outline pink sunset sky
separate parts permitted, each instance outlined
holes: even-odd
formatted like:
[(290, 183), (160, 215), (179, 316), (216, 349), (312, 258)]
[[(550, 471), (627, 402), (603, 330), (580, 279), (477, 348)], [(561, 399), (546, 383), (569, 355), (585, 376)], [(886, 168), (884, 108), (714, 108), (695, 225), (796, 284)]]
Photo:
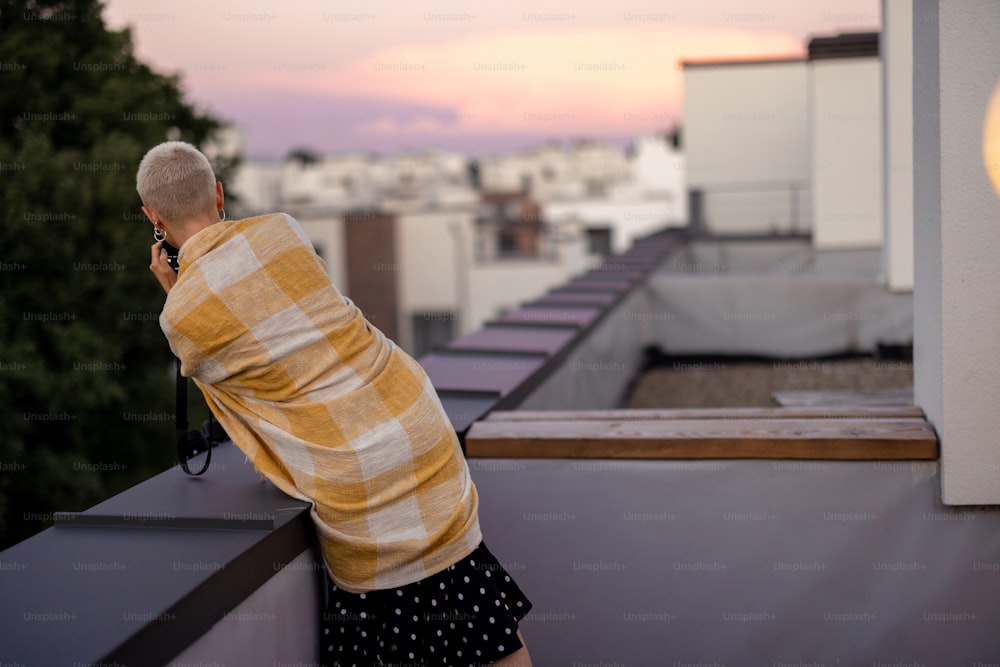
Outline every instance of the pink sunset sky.
[(163, 73), (179, 73), (189, 101), (239, 126), (246, 136), (249, 156), (278, 159), (297, 146), (324, 152), (363, 150), (383, 153), (440, 147), (478, 156), (508, 152), (547, 140), (564, 141), (584, 137), (624, 142), (637, 135), (668, 130), (682, 121), (682, 60), (803, 56), (809, 36), (880, 29), (880, 0), (764, 0), (756, 3), (734, 0), (625, 0), (614, 2), (542, 0), (528, 3), (463, 3), (451, 1), (405, 4), (395, 0), (337, 3), (306, 0), (267, 1), (249, 0), (106, 0), (105, 19), (115, 29), (131, 25), (137, 55)]

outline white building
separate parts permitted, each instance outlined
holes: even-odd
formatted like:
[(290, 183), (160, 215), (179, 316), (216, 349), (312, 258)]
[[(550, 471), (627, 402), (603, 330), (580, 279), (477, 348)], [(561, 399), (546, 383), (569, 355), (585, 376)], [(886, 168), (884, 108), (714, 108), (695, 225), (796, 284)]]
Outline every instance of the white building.
[(665, 138), (658, 136), (644, 136), (636, 140), (633, 154), (628, 162), (629, 172), (626, 178), (616, 177), (614, 181), (598, 192), (585, 192), (570, 196), (554, 196), (542, 202), (542, 217), (554, 223), (582, 225), (596, 247), (604, 246), (610, 252), (621, 253), (631, 246), (635, 239), (666, 227), (683, 226), (687, 224), (687, 199), (685, 189), (685, 161), (681, 153), (673, 148)]
[(685, 63), (684, 133), (688, 168), (688, 186), (692, 194), (692, 221), (717, 234), (811, 232), (816, 249), (879, 248), (883, 241), (881, 75), (882, 71), (877, 33), (857, 33), (811, 40), (808, 59), (792, 59)]
[(878, 34), (865, 34), (813, 40), (810, 46), (810, 115), (811, 215), (814, 245), (819, 249), (834, 248), (881, 247), (883, 240), (883, 218), (882, 65), (878, 55)]
[(426, 208), (392, 213), (394, 232), (386, 234), (385, 242), (393, 247), (393, 259), (374, 261), (351, 255), (348, 250), (346, 212), (301, 209), (296, 215), (310, 239), (326, 262), (332, 279), (342, 292), (354, 298), (360, 290), (349, 279), (361, 265), (362, 272), (389, 273), (395, 277), (395, 321), (392, 327), (368, 315), (378, 327), (396, 331), (395, 340), (406, 349), (418, 356), (458, 335), (476, 330), (486, 322), (560, 284), (597, 263), (600, 259), (588, 253), (587, 239), (579, 227), (564, 226), (557, 241), (554, 234), (543, 231), (535, 252), (497, 254), (490, 246), (496, 234), (491, 225), (483, 222), (478, 207), (464, 206)]
[(475, 198), (470, 182), (466, 160), (463, 155), (441, 151), (428, 151), (387, 157), (364, 153), (348, 153), (302, 159), (289, 159), (284, 162), (280, 180), (281, 201), (286, 205), (348, 209), (380, 207), (395, 210), (426, 206), (473, 202)]
[[(365, 287), (351, 282), (384, 284), (387, 271), (395, 275), (394, 288), (380, 299), (394, 314), (368, 313), (408, 350), (418, 355), (463, 333), (478, 329), (486, 322), (599, 263), (602, 255), (627, 249), (633, 239), (669, 225), (684, 225), (683, 160), (661, 137), (639, 138), (633, 155), (614, 145), (581, 141), (567, 147), (550, 144), (510, 156), (485, 159), (480, 165), (480, 189), (476, 188), (467, 158), (454, 152), (430, 151), (385, 157), (362, 153), (313, 156), (304, 153), (279, 165), (249, 161), (241, 167), (231, 188), (240, 200), (233, 208), (236, 216), (281, 209), (297, 217), (326, 263), (334, 281), (346, 295), (359, 294)], [(350, 215), (365, 217), (369, 212), (382, 223), (391, 215), (393, 224), (383, 227), (385, 252), (374, 259), (366, 251), (348, 250), (363, 231), (348, 228)]]
[(806, 60), (791, 60), (684, 63), (684, 143), (687, 162), (687, 186), (693, 194), (691, 221), (719, 234), (808, 231), (811, 226), (808, 99), (809, 73)]
[(233, 182), (223, 183), (227, 200), (228, 216), (234, 218), (243, 217), (258, 212), (279, 210), (282, 200), (282, 192), (281, 185), (284, 166), (280, 161), (243, 161), (233, 175)]
[(594, 141), (578, 141), (568, 146), (555, 143), (549, 143), (514, 154), (484, 158), (480, 162), (480, 177), (482, 189), (489, 191), (516, 191), (529, 192), (536, 201), (544, 202), (553, 199), (564, 199), (605, 194), (610, 187), (630, 179), (631, 169), (625, 150), (613, 145)]
[[(352, 285), (351, 276), (367, 284), (366, 271), (394, 276), (395, 291), (383, 298), (395, 302), (394, 315), (367, 313), (376, 325), (394, 332), (394, 338), (406, 349), (418, 355), (462, 333), (468, 332), (599, 262), (600, 258), (589, 252), (588, 238), (581, 225), (569, 220), (553, 226), (545, 225), (536, 205), (521, 194), (484, 195), (473, 188), (466, 159), (458, 154), (437, 151), (385, 157), (356, 153), (285, 161), (282, 165), (254, 162), (243, 164), (231, 188), (240, 200), (233, 208), (237, 216), (282, 209), (296, 217), (325, 261), (333, 281), (349, 297), (362, 291), (362, 285)], [(392, 217), (391, 230), (384, 226), (386, 254), (377, 259), (350, 253), (349, 215), (364, 217), (369, 210), (374, 218)], [(576, 173), (596, 173), (598, 167), (574, 167)]]

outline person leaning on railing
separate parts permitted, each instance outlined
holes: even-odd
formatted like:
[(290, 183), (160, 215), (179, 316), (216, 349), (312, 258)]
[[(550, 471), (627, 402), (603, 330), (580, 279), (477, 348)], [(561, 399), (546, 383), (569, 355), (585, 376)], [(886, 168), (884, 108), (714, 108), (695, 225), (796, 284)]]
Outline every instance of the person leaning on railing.
[[(294, 219), (282, 213), (225, 221), (223, 189), (204, 154), (184, 142), (167, 142), (153, 147), (138, 165), (137, 186), (144, 212), (154, 227), (150, 269), (168, 295), (159, 322), (184, 375), (194, 379), (216, 419), (262, 475), (291, 496), (309, 501), (326, 568), (326, 606), (321, 623), (322, 659), (329, 665), (376, 664), (531, 665), (518, 625), (532, 605), (482, 541), (478, 517), (478, 496), (454, 431), (429, 380), (419, 364), (373, 326), (330, 280), (325, 266)], [(169, 266), (164, 241), (178, 249), (179, 271)]]

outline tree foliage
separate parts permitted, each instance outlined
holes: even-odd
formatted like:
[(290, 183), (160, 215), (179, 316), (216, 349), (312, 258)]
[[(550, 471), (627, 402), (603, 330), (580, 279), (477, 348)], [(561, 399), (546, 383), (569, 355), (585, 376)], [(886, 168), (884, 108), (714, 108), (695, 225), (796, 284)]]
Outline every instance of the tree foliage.
[(0, 416), (0, 547), (10, 545), (45, 527), (50, 512), (82, 510), (174, 463), (172, 358), (156, 319), (165, 297), (148, 270), (152, 228), (141, 212), (134, 179), (138, 162), (150, 147), (171, 137), (202, 145), (223, 125), (185, 102), (178, 78), (157, 73), (134, 57), (130, 31), (111, 31), (105, 26), (99, 1), (0, 0), (0, 212)]

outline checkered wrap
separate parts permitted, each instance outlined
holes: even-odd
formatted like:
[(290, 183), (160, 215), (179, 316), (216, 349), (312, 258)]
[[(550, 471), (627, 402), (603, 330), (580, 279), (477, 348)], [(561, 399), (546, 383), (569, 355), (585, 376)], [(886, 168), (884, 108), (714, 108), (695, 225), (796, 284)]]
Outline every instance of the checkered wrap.
[(352, 593), (402, 586), (435, 574), (468, 555), (479, 544), (478, 497), (455, 433), (424, 370), (367, 321), (359, 309), (339, 293), (297, 222), (283, 213), (252, 218), (216, 223), (192, 237), (181, 250), (178, 280), (170, 291), (159, 321), (173, 351), (182, 362), (182, 375), (193, 377), (222, 426), (263, 476), (292, 497), (310, 501), (323, 555), (334, 582)]

